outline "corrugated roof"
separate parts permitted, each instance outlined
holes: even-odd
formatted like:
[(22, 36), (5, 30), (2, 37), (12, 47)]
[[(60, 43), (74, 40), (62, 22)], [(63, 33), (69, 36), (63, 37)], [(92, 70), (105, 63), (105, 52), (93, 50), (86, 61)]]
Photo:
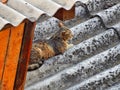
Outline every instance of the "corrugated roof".
[(72, 8), (76, 1), (74, 0), (8, 0), (6, 4), (2, 4), (0, 1), (0, 22), (1, 20), (0, 26), (0, 30), (6, 25), (10, 24), (11, 25), (16, 26), (20, 24), (23, 20), (27, 19), (33, 22), (37, 20), (41, 16), (44, 14), (46, 14), (50, 16), (53, 16), (60, 8), (64, 8), (64, 9), (68, 10)]
[[(47, 60), (45, 62), (42, 67), (34, 71), (30, 72), (27, 73), (27, 78), (25, 90), (78, 90), (119, 90), (120, 88), (120, 35), (120, 0), (87, 0), (89, 1), (85, 3), (87, 6), (87, 8), (78, 3), (76, 3), (76, 16), (74, 19), (63, 22), (69, 27), (70, 27), (74, 35), (73, 39), (71, 40), (75, 45), (64, 53), (63, 55), (58, 55)], [(54, 34), (55, 31), (59, 30), (58, 23), (57, 23), (59, 20), (55, 18), (51, 18), (41, 23), (38, 23), (35, 32), (35, 40), (38, 39), (47, 38), (51, 35)]]

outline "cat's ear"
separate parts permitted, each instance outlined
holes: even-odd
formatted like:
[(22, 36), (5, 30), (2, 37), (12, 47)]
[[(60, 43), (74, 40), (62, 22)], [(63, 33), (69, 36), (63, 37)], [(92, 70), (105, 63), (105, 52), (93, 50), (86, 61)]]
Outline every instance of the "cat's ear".
[(59, 21), (58, 26), (63, 29), (59, 29), (63, 31), (64, 30), (68, 30), (69, 28), (65, 26), (66, 25), (62, 22), (60, 22)]
[(66, 34), (66, 32), (64, 31), (63, 32), (62, 30), (61, 35), (63, 38)]
[(59, 22), (58, 25), (60, 28), (64, 26), (63, 22)]

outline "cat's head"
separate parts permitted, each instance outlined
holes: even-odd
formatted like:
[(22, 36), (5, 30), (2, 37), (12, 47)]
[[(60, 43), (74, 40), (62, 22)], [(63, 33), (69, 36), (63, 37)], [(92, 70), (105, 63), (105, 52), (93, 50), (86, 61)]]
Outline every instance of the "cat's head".
[(70, 40), (73, 36), (73, 35), (70, 29), (67, 27), (61, 22), (57, 25), (60, 27), (60, 30), (54, 34), (52, 38), (66, 41)]
[(67, 27), (61, 22), (59, 22), (60, 32), (60, 37), (65, 41), (70, 40), (73, 36), (73, 35), (70, 29)]

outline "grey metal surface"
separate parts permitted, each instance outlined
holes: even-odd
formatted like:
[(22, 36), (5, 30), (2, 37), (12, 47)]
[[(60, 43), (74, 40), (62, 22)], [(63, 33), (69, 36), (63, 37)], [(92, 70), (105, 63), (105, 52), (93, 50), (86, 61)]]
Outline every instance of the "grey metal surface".
[[(76, 3), (76, 16), (74, 19), (63, 22), (70, 28), (74, 35), (73, 39), (70, 41), (74, 43), (74, 46), (61, 55), (58, 55), (49, 59), (44, 63), (42, 67), (37, 70), (30, 72), (27, 73), (27, 77), (25, 90), (67, 90), (65, 89), (72, 90), (119, 90), (120, 88), (120, 35), (120, 0), (87, 0), (89, 1), (85, 2), (88, 8), (90, 15), (96, 15), (92, 17), (88, 17), (88, 13), (85, 6), (81, 6), (80, 2)], [(35, 36), (34, 40), (48, 38), (58, 30), (59, 30), (58, 23), (59, 20), (55, 18), (49, 18), (49, 19), (41, 23), (38, 22), (35, 32)]]
[(118, 82), (120, 79), (120, 65), (116, 65), (116, 66), (105, 71), (100, 73), (99, 74), (89, 78), (89, 79), (86, 80), (77, 85), (74, 86), (66, 90), (79, 90), (77, 89), (82, 90), (105, 90), (103, 89), (109, 86), (110, 87), (114, 82)]
[(105, 90), (120, 90), (120, 83), (118, 83), (116, 84), (111, 87)]

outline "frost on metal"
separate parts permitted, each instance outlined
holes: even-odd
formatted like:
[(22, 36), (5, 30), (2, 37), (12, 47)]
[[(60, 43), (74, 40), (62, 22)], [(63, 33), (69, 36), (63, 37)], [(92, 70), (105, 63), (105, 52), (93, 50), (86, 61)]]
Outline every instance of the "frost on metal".
[(103, 90), (107, 87), (110, 87), (114, 82), (118, 82), (120, 79), (120, 65), (116, 65), (116, 66), (112, 68), (100, 73), (101, 74), (95, 75), (95, 76), (88, 79), (84, 81), (79, 84), (72, 87), (66, 90), (79, 90), (77, 89), (82, 90)]
[[(79, 28), (80, 30), (78, 30), (82, 32), (84, 29), (82, 27), (84, 27), (85, 24), (86, 24), (86, 27), (85, 27), (86, 29), (85, 30), (93, 30), (94, 29), (94, 30), (96, 29), (96, 30), (101, 31), (99, 29), (101, 29), (102, 30), (100, 26), (97, 25), (101, 24), (101, 21), (99, 19), (97, 19), (97, 17), (93, 19), (92, 20), (91, 19), (83, 23), (82, 23), (83, 22), (83, 20), (87, 20), (87, 17), (86, 18), (87, 14), (86, 13), (85, 7), (83, 7), (78, 5), (78, 6), (76, 6), (76, 17), (74, 19), (71, 20), (69, 20), (65, 22), (66, 25), (71, 28), (73, 27), (74, 28), (74, 26), (77, 27), (75, 29), (78, 29)], [(36, 40), (40, 38), (40, 39), (45, 39), (46, 37), (49, 38), (55, 32), (59, 30), (58, 23), (60, 21), (57, 19), (56, 18), (51, 18), (41, 23), (38, 23), (35, 32), (34, 40)], [(117, 20), (119, 21), (120, 17), (119, 16), (120, 16), (120, 4), (118, 4), (114, 6), (109, 8), (109, 9), (107, 9), (96, 14), (96, 15), (99, 15), (103, 19), (104, 23), (107, 25), (107, 24), (116, 23)], [(95, 4), (96, 7), (94, 7), (96, 11), (97, 8), (100, 8)], [(88, 5), (88, 8), (89, 8), (89, 6), (92, 6), (92, 5)], [(90, 31), (89, 33), (92, 33), (92, 31)], [(97, 34), (97, 33), (93, 33), (93, 34)], [(116, 0), (117, 3), (118, 1)], [(93, 13), (91, 12), (91, 14)], [(80, 26), (78, 24), (80, 24)], [(77, 24), (78, 26), (76, 26)], [(79, 27), (81, 27), (80, 29)], [(81, 31), (81, 29), (83, 30)], [(93, 1), (92, 1), (93, 4)], [(105, 2), (102, 2), (105, 3)], [(101, 0), (100, 1), (101, 2)], [(106, 4), (105, 5), (106, 6)], [(89, 37), (89, 35), (88, 36)], [(96, 2), (97, 3), (97, 2)], [(90, 3), (89, 3), (90, 4)], [(101, 4), (100, 4), (101, 5)], [(94, 5), (93, 6), (94, 6)], [(94, 14), (95, 15), (95, 14)], [(81, 24), (80, 24), (81, 23)], [(77, 30), (76, 31), (77, 31)], [(79, 35), (80, 36), (80, 35)], [(81, 36), (82, 37), (82, 36)], [(84, 37), (83, 38), (84, 38)]]
[(111, 26), (116, 29), (119, 35), (120, 38), (120, 22), (116, 24), (117, 25)]
[(105, 90), (120, 90), (120, 82), (119, 84), (115, 84), (115, 85)]
[(82, 23), (71, 28), (71, 30), (74, 35), (73, 40), (72, 38), (74, 44), (76, 42), (77, 43), (78, 42), (79, 43), (84, 40), (89, 38), (97, 34), (98, 33), (100, 33), (104, 31), (104, 29), (99, 18), (95, 17), (95, 18), (90, 19)]
[[(98, 35), (87, 40), (80, 43), (81, 44), (76, 45), (67, 51), (62, 55), (59, 55), (50, 59), (46, 61), (42, 67), (38, 70), (37, 71), (36, 73), (30, 72), (29, 71), (29, 76), (27, 77), (28, 79), (27, 79), (28, 84), (29, 84), (37, 80), (39, 80), (38, 77), (43, 78), (48, 76), (49, 75), (57, 72), (64, 69), (66, 67), (70, 66), (79, 62), (84, 59), (96, 54), (97, 53), (102, 52), (100, 51), (104, 50), (109, 47), (109, 48), (113, 45), (117, 44), (118, 42), (118, 37), (114, 31), (115, 30), (110, 29), (112, 30), (108, 30)], [(32, 79), (30, 83), (29, 80), (30, 79)]]
[[(53, 33), (58, 31), (59, 29), (58, 24), (59, 20), (53, 17), (49, 17), (50, 18), (46, 20), (45, 21), (41, 20), (43, 18), (40, 18), (40, 20), (37, 20), (40, 21), (40, 23), (38, 22), (38, 23), (35, 30), (34, 40), (41, 39), (45, 39), (46, 37), (49, 38)], [(66, 25), (71, 28), (71, 27), (76, 25), (82, 21), (80, 20), (86, 17), (86, 12), (84, 7), (80, 6), (79, 6), (74, 9), (76, 10), (75, 15), (76, 17), (73, 19), (65, 21), (65, 25)], [(48, 18), (48, 17), (49, 16), (44, 16), (43, 19), (46, 18)], [(42, 23), (41, 21), (43, 21)]]
[(90, 0), (86, 3), (90, 12), (95, 12), (102, 11), (100, 10), (106, 9), (120, 2), (118, 1), (120, 0)]
[[(108, 50), (93, 57), (89, 59), (87, 59), (83, 62), (77, 64), (77, 65), (64, 70), (59, 73), (54, 75), (49, 78), (45, 79), (42, 81), (36, 84), (34, 85), (36, 86), (31, 86), (26, 89), (27, 90), (33, 90), (33, 89), (37, 90), (41, 89), (39, 90), (47, 90), (51, 89), (54, 90), (52, 89), (59, 90), (57, 89), (61, 90), (67, 88), (65, 87), (70, 87), (70, 85), (75, 83), (77, 82), (81, 82), (82, 84), (82, 81), (91, 76), (96, 74), (97, 73), (101, 72), (102, 70), (107, 69), (110, 67), (115, 65), (119, 62), (120, 58), (120, 52), (119, 48), (120, 50), (120, 45), (118, 45)], [(101, 81), (105, 79), (104, 78), (109, 80), (109, 79), (113, 80), (112, 78), (113, 78), (118, 75), (118, 76), (115, 80), (118, 80), (119, 78), (119, 76), (120, 72), (118, 72), (120, 68), (120, 64), (118, 68), (115, 68), (115, 72), (114, 69), (111, 69), (96, 76), (95, 77), (101, 77), (99, 78), (94, 78), (93, 76), (92, 80), (91, 77), (90, 80), (86, 81), (86, 83), (84, 85), (89, 82), (91, 83), (92, 81), (94, 82), (94, 80), (98, 81), (98, 83), (96, 82), (95, 84), (97, 84), (102, 88), (101, 86), (103, 83), (107, 83), (105, 81)], [(91, 86), (94, 85), (93, 83), (91, 84), (90, 84), (90, 88), (87, 88), (87, 87), (83, 89), (80, 88), (80, 90), (94, 90), (93, 86), (91, 89)], [(77, 86), (73, 86), (70, 90), (76, 90), (78, 87)], [(109, 82), (109, 84), (114, 82), (110, 81), (112, 82)], [(99, 82), (101, 84), (98, 84)], [(109, 74), (110, 72), (110, 76)], [(80, 86), (79, 84), (78, 86)], [(96, 88), (98, 88), (97, 86)], [(88, 84), (89, 85), (88, 83), (87, 86)]]
[(102, 18), (104, 23), (107, 25), (109, 25), (111, 23), (115, 23), (120, 20), (120, 3), (118, 3), (118, 4), (110, 8), (105, 10), (98, 13), (96, 14), (98, 15)]
[[(27, 73), (26, 87), (25, 90), (67, 90), (65, 89), (72, 90), (105, 90), (105, 89), (109, 90), (114, 90), (113, 87), (116, 90), (119, 90), (120, 78), (120, 6), (119, 4), (120, 0), (87, 0), (89, 1), (85, 3), (86, 7), (79, 2), (76, 3), (76, 16), (74, 19), (70, 20), (64, 22), (66, 26), (68, 26), (74, 35), (73, 39), (70, 41), (75, 45), (69, 49), (63, 54), (53, 57), (44, 62), (43, 66), (41, 67), (37, 70), (30, 72)], [(59, 30), (58, 24), (59, 20), (55, 18), (50, 18), (42, 23), (38, 23), (35, 32), (35, 40), (39, 38), (42, 39), (48, 38), (55, 32)], [(89, 13), (90, 16), (88, 16), (88, 12), (86, 9), (88, 8), (90, 15)], [(89, 17), (92, 15), (94, 15), (93, 17)]]

